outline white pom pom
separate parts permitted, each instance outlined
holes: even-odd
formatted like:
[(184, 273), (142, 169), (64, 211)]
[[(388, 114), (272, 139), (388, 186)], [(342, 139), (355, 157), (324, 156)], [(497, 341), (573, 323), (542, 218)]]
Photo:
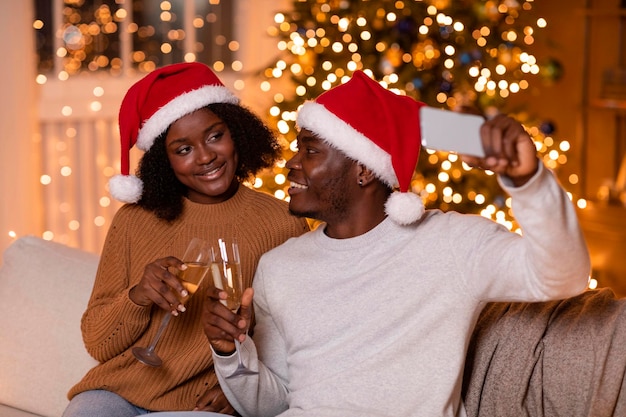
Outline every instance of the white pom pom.
[(424, 205), (420, 197), (414, 193), (408, 192), (403, 193), (396, 191), (391, 194), (385, 205), (385, 211), (393, 221), (399, 224), (405, 225), (413, 223), (421, 218), (424, 213), (425, 209)]
[(139, 178), (135, 176), (116, 175), (109, 180), (109, 190), (112, 196), (117, 200), (126, 203), (136, 203), (141, 197), (143, 190), (143, 183)]

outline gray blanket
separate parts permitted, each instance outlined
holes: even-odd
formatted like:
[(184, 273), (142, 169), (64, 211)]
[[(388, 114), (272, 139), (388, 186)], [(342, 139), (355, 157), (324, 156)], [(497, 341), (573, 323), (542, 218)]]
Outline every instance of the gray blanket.
[(611, 289), (588, 291), (578, 296), (564, 300), (540, 303), (489, 303), (482, 312), (469, 347), (463, 385), (464, 401), (468, 417), (520, 417), (524, 416), (543, 417), (589, 417), (626, 416), (626, 299), (616, 299)]

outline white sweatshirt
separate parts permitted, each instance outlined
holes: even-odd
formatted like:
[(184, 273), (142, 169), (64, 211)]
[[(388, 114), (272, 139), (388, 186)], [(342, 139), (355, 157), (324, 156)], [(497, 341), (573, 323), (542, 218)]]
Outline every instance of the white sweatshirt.
[(387, 219), (367, 233), (350, 239), (332, 239), (323, 234), (324, 226), (287, 242), (265, 254), (261, 259), (254, 279), (256, 326), (253, 339), (246, 338), (243, 351), (246, 365), (261, 372), (258, 376), (223, 379), (236, 368), (236, 355), (222, 357), (213, 355), (221, 386), (234, 407), (245, 416), (302, 416), (321, 417), (410, 416), (427, 417), (464, 415), (460, 394), (466, 349), (479, 312), (487, 301), (538, 301), (564, 298), (578, 294), (586, 288), (590, 266), (589, 256), (573, 206), (551, 172), (541, 165), (539, 171), (524, 187), (509, 187), (502, 178), (502, 184), (513, 198), (515, 216), (523, 231), (523, 236), (512, 232), (490, 220), (479, 216), (428, 210), (422, 220), (410, 226), (400, 226)]

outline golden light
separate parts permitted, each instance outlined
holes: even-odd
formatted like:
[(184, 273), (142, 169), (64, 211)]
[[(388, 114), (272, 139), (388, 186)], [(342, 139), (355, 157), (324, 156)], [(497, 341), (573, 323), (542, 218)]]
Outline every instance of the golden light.
[(286, 176), (283, 174), (277, 174), (274, 179), (276, 184), (282, 185), (283, 184), (286, 182)]
[(241, 71), (243, 68), (243, 64), (241, 61), (237, 60), (236, 60), (231, 63), (231, 68), (235, 71)]

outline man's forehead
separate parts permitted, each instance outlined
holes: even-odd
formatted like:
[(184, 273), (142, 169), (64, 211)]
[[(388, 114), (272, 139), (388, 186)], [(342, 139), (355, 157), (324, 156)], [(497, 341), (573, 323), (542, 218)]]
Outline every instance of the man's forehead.
[(312, 144), (328, 149), (332, 153), (336, 154), (337, 157), (343, 158), (351, 162), (358, 162), (351, 158), (343, 151), (331, 143), (325, 140), (312, 131), (305, 129), (301, 129), (297, 136), (297, 140), (302, 144)]
[(303, 128), (298, 132), (297, 136), (297, 140), (311, 140), (322, 141), (322, 140), (317, 134), (307, 129)]

